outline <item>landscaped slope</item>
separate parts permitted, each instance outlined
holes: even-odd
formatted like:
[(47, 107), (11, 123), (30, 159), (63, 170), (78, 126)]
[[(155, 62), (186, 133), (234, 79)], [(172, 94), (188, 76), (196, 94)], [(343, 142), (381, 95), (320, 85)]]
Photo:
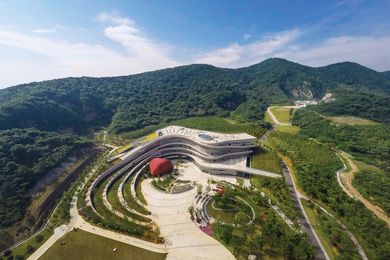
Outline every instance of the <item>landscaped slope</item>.
[(337, 147), (353, 155), (358, 159), (380, 167), (390, 172), (390, 124), (364, 125), (344, 125), (336, 124), (322, 117), (315, 112), (308, 110), (298, 110), (293, 117), (293, 123), (301, 128), (299, 133), (303, 136), (313, 138), (315, 138), (321, 142), (336, 144)]
[[(342, 167), (342, 163), (333, 151), (329, 145), (320, 143), (316, 140), (310, 139), (300, 135), (292, 131), (283, 131), (279, 127), (278, 131), (273, 132), (270, 136), (267, 144), (291, 160), (296, 178), (296, 180), (300, 187), (310, 198), (320, 202), (338, 219), (345, 223), (348, 227), (360, 241), (370, 259), (387, 259), (390, 252), (389, 248), (390, 233), (384, 222), (375, 217), (371, 212), (367, 210), (361, 202), (351, 199), (346, 195), (338, 184), (335, 172)], [(328, 234), (331, 242), (335, 247), (345, 251), (340, 251), (346, 259), (355, 259), (350, 254), (352, 251), (352, 243), (345, 243), (336, 232), (335, 234)]]

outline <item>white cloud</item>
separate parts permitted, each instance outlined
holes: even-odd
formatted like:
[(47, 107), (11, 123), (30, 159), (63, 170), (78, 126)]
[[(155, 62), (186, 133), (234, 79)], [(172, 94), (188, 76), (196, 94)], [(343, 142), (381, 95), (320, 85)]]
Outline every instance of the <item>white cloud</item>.
[(353, 61), (377, 70), (390, 70), (390, 53), (389, 49), (390, 43), (390, 36), (377, 36), (379, 37), (370, 36), (359, 37), (343, 36), (339, 37), (329, 38), (318, 44), (307, 46), (292, 50), (287, 50), (284, 52), (276, 54), (278, 56), (308, 65), (313, 66), (322, 66), (334, 63), (346, 61)]
[(358, 37), (346, 36), (334, 37), (326, 39), (317, 43), (303, 44), (300, 38), (303, 35), (299, 29), (289, 31), (281, 32), (248, 44), (241, 44), (235, 43), (223, 48), (200, 54), (196, 58), (196, 62), (212, 64), (212, 65), (233, 68), (251, 65), (260, 62), (265, 59), (273, 57), (278, 57), (283, 58), (311, 66), (323, 66), (338, 62), (349, 61), (356, 62), (368, 67), (381, 71), (390, 69), (390, 53), (389, 49), (390, 43), (390, 36), (364, 36)]
[(300, 30), (294, 29), (295, 30), (286, 31), (264, 37), (263, 39), (247, 44), (241, 45), (237, 43), (232, 44), (227, 47), (218, 49), (198, 55), (195, 62), (202, 63), (206, 63), (218, 66), (227, 67), (237, 67), (250, 65), (272, 56), (275, 53), (282, 50), (298, 38), (301, 34)]
[(105, 28), (104, 32), (107, 37), (123, 46), (129, 56), (136, 58), (140, 62), (147, 64), (156, 68), (170, 66), (178, 65), (178, 63), (168, 56), (169, 48), (166, 46), (157, 43), (148, 38), (136, 25), (132, 20), (115, 15), (105, 13), (99, 14), (99, 20), (111, 22), (114, 24)]
[(245, 39), (243, 40), (247, 40), (252, 37), (251, 36), (250, 34), (249, 34), (244, 34), (243, 38)]
[[(51, 39), (44, 35), (37, 35), (20, 32), (14, 28), (0, 27), (0, 52), (9, 53), (3, 56), (0, 62), (0, 69), (2, 73), (0, 80), (0, 88), (20, 83), (71, 76), (108, 76), (125, 75), (179, 65), (170, 56), (169, 49), (165, 46), (157, 43), (149, 38), (131, 21), (127, 19), (102, 13), (99, 17), (105, 23), (104, 35), (121, 46), (125, 51), (121, 51), (97, 44), (89, 44), (56, 40)], [(12, 50), (12, 56), (8, 51)], [(30, 60), (29, 56), (34, 56)]]
[(64, 26), (60, 25), (56, 25), (56, 26), (49, 28), (37, 28), (30, 31), (37, 34), (47, 34), (56, 33), (63, 30), (68, 29)]
[(47, 29), (43, 28), (39, 28), (31, 30), (33, 33), (41, 34), (54, 33), (58, 32), (57, 31), (57, 30), (53, 28), (51, 29), (45, 28)]
[(5, 87), (11, 85), (25, 82), (49, 79), (70, 76), (95, 76), (114, 75), (129, 74), (132, 69), (136, 69), (136, 64), (132, 65), (132, 60), (115, 51), (99, 45), (90, 45), (79, 43), (73, 43), (53, 40), (40, 36), (33, 36), (18, 32), (4, 30), (0, 29), (0, 49), (12, 50), (12, 54), (2, 58), (0, 62), (0, 68), (2, 72), (2, 76), (0, 79), (0, 87)]
[(217, 66), (226, 66), (229, 64), (234, 64), (238, 62), (241, 58), (242, 52), (243, 54), (244, 47), (236, 43), (234, 43), (227, 47), (215, 50), (211, 52), (199, 55), (196, 60), (197, 63), (204, 63), (211, 64)]

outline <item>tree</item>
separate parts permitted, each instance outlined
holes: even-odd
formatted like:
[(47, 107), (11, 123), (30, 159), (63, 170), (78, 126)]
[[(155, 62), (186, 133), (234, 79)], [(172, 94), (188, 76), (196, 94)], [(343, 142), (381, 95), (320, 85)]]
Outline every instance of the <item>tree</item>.
[(194, 216), (193, 215), (195, 210), (193, 205), (190, 205), (188, 209), (188, 211), (190, 215), (192, 220), (194, 219)]
[(39, 234), (35, 237), (36, 244), (37, 243), (39, 243), (43, 241), (43, 236)]
[(197, 193), (200, 194), (202, 193), (203, 189), (203, 188), (202, 184), (198, 183), (196, 185), (197, 189)]
[(209, 184), (208, 184), (205, 189), (206, 194), (208, 194), (210, 192), (211, 188)]
[(35, 248), (33, 246), (29, 245), (26, 247), (26, 253), (31, 254), (35, 251)]

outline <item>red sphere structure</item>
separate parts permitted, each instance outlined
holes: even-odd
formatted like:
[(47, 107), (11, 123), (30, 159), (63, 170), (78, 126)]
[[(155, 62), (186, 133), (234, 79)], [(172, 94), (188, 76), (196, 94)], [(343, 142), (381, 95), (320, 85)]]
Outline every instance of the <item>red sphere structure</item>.
[(173, 164), (168, 159), (162, 158), (155, 158), (150, 161), (150, 171), (152, 176), (155, 176), (164, 174), (170, 172), (173, 168)]

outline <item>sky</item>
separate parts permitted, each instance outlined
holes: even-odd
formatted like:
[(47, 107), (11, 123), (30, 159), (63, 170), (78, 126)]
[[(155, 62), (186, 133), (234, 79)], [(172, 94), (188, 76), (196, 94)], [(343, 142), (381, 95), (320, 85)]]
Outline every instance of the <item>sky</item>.
[(360, 0), (288, 0), (258, 1), (245, 0), (125, 0), (55, 0), (0, 0), (0, 88), (28, 82), (75, 76), (93, 76), (97, 77), (125, 75), (195, 63), (205, 63), (220, 67), (233, 68), (248, 66), (273, 57), (283, 58), (306, 65), (318, 67), (345, 61), (356, 62), (378, 71), (390, 70), (390, 1)]

